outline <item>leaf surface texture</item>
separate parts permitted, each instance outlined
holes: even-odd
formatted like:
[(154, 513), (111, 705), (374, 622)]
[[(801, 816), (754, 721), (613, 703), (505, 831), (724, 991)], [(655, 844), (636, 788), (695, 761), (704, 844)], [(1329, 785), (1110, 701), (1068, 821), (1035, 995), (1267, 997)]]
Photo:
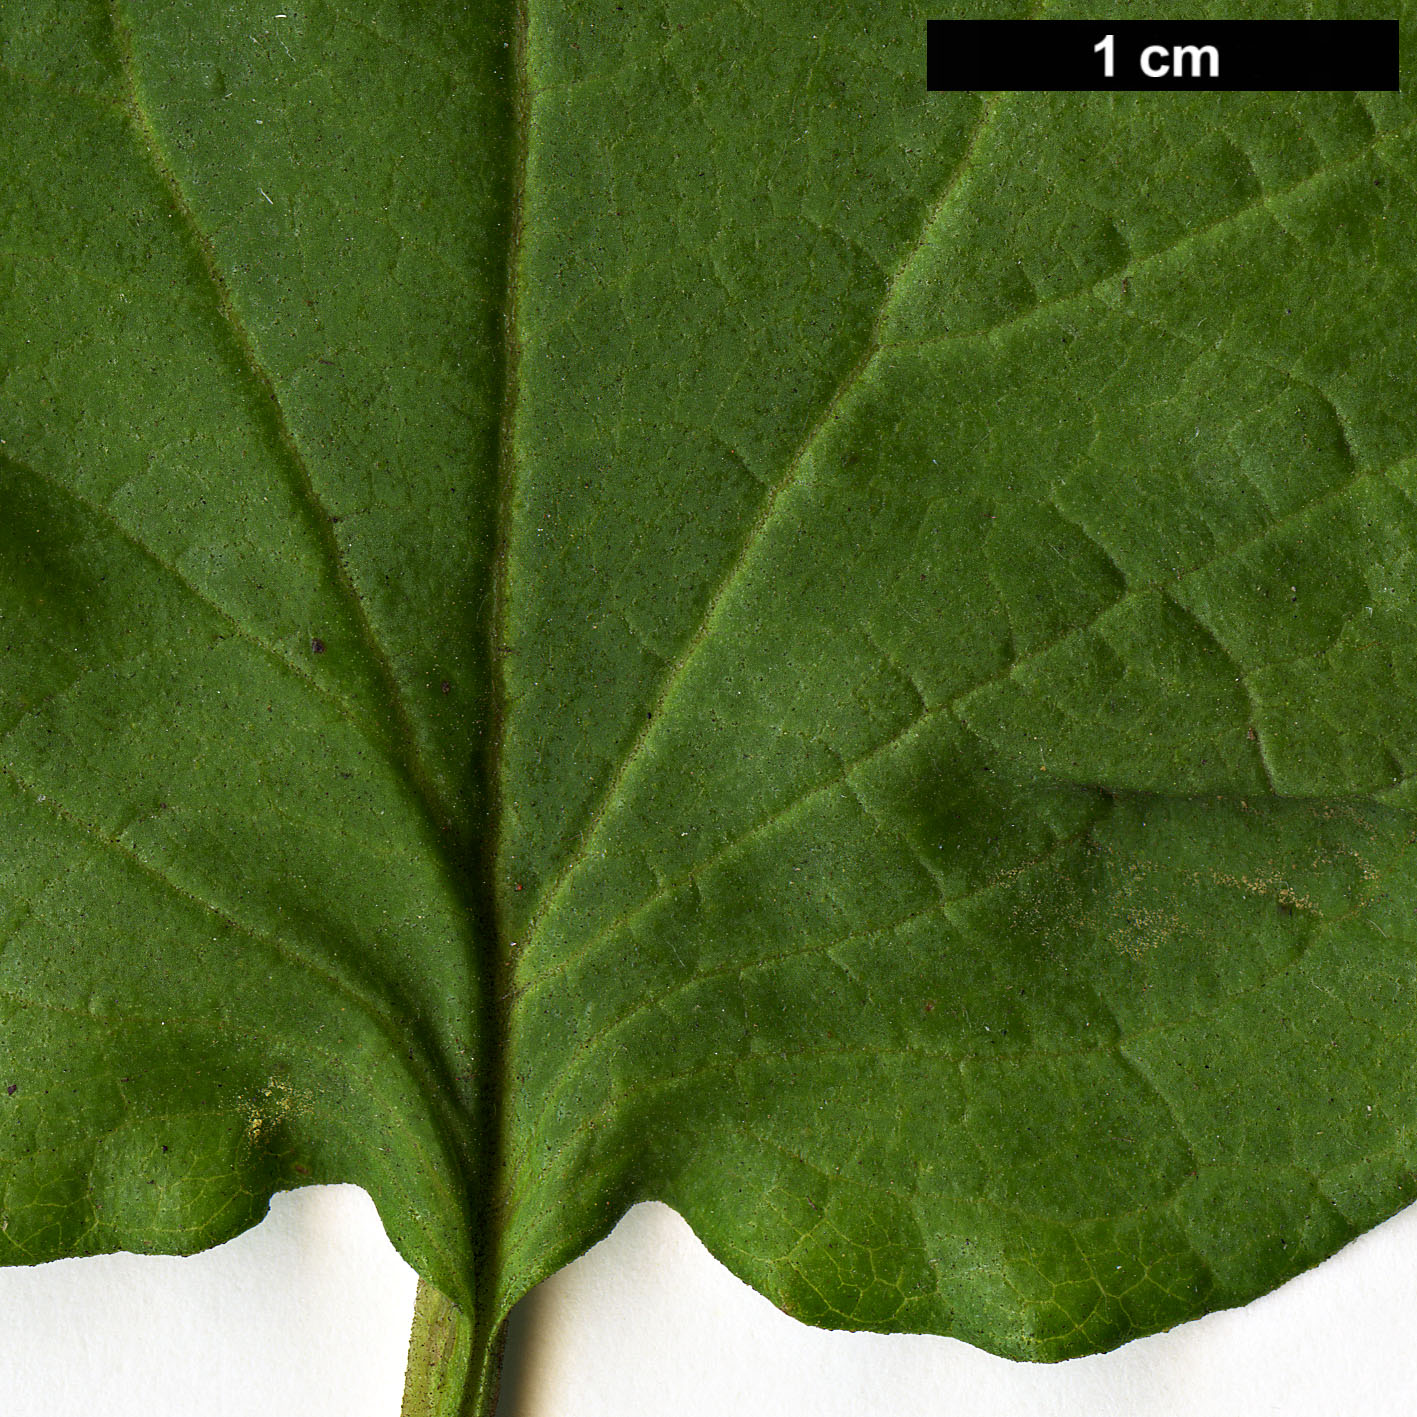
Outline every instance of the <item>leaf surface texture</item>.
[(484, 1350), (512, 1302), (645, 1197), (672, 1203), (729, 1266), (794, 1315), (825, 1326), (948, 1332), (1017, 1358), (1088, 1353), (1266, 1291), (1406, 1203), (1413, 1186), (1417, 704), (1417, 409), (1411, 397), (1417, 115), (1399, 94), (924, 94), (924, 13), (909, 7), (442, 5), (313, 0), (287, 9), (116, 1), (0, 10), (5, 170), (0, 302), (0, 1188), (0, 1259), (16, 1264), (119, 1247), (191, 1252), (253, 1223), (273, 1189), (327, 1179), (366, 1185), (402, 1253), (472, 1320)]

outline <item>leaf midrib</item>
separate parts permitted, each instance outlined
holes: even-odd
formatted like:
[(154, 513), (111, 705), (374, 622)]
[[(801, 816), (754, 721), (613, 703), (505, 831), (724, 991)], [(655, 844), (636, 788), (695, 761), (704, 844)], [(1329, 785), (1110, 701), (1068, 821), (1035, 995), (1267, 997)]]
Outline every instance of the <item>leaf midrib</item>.
[[(518, 391), (520, 256), (529, 137), (526, 52), (529, 17), (525, 3), (514, 5), (508, 86), (512, 120), (501, 361), (503, 385), (497, 429), (497, 515), (488, 625), (489, 720), (481, 764), (486, 810), (485, 824), (463, 824), (439, 792), (419, 752), (410, 710), (352, 578), (277, 389), (235, 309), (213, 247), (190, 204), (146, 108), (130, 28), (119, 0), (107, 0), (107, 10), (126, 93), (125, 111), (135, 138), (163, 185), (206, 277), (220, 321), (236, 348), (243, 372), (270, 416), (281, 468), (308, 520), (376, 680), (387, 721), (371, 726), (379, 747), (406, 782), (434, 831), (429, 841), (487, 953), (469, 960), (472, 969), (483, 974), (482, 1082), (473, 1118), (462, 1118), (445, 1070), (429, 1058), (424, 1089), (434, 1118), (457, 1139), (471, 1194), (457, 1199), (471, 1227), (478, 1264), (473, 1283), (480, 1350), (488, 1350), (505, 1308), (500, 1299), (500, 1194), (507, 1071), (504, 1046), (508, 1009), (503, 973), (496, 870), (502, 783), (500, 764), (505, 712), (505, 685), (499, 649), (505, 635), (508, 567), (506, 530), (515, 489), (515, 432)], [(235, 625), (235, 618), (180, 577), (189, 590)], [(125, 530), (127, 538), (149, 555), (156, 556)], [(480, 1132), (482, 1146), (469, 1145)]]
[[(484, 973), (488, 1049), (480, 1108), (492, 1154), (478, 1165), (486, 1203), (471, 1212), (481, 1239), (477, 1320), (488, 1332), (500, 1319), (500, 1200), (505, 1200), (506, 1106), (510, 1075), (505, 1041), (513, 1002), (508, 987), (511, 967), (498, 887), (505, 774), (501, 760), (508, 706), (500, 646), (505, 642), (509, 593), (508, 535), (516, 487), (516, 432), (519, 397), (521, 261), (530, 139), (528, 64), (529, 17), (525, 0), (515, 3), (509, 88), (512, 112), (501, 401), (497, 427), (495, 550), (492, 566), (492, 612), (488, 618), (490, 721), (481, 763), (488, 824), (466, 836), (449, 831), (457, 815), (439, 791), (418, 750), (413, 719), (386, 652), (367, 614), (273, 381), (238, 316), (211, 245), (189, 204), (144, 106), (129, 28), (119, 0), (106, 0), (128, 97), (130, 125), (168, 193), (210, 283), (217, 310), (242, 359), (244, 371), (271, 417), (282, 468), (307, 518), (376, 677), (387, 721), (378, 726), (378, 737), (435, 830), (434, 848), (478, 924), (489, 932), (491, 952)], [(714, 629), (719, 612), (773, 522), (780, 499), (799, 479), (819, 443), (882, 354), (902, 344), (885, 338), (897, 292), (962, 189), (1001, 98), (997, 94), (983, 100), (975, 127), (939, 196), (930, 204), (917, 236), (892, 271), (856, 359), (842, 375), (764, 499), (740, 549), (726, 566), (693, 631), (659, 680), (652, 706), (576, 835), (574, 848), (540, 896), (524, 932), (522, 950), (534, 940), (576, 872), (583, 866), (676, 687)], [(181, 582), (235, 625), (233, 618), (179, 575)], [(1391, 130), (1375, 136), (1362, 153), (1396, 134)], [(1223, 227), (1254, 208), (1244, 208), (1215, 224)], [(1264, 197), (1257, 207), (1288, 194), (1292, 189)], [(1305, 177), (1309, 183), (1337, 163)]]
[(479, 1103), (488, 1147), (481, 1174), (481, 1204), (477, 1210), (481, 1251), (476, 1283), (473, 1353), (486, 1356), (494, 1350), (497, 1335), (516, 1296), (504, 1294), (502, 1269), (503, 1213), (510, 1200), (505, 1169), (510, 1147), (510, 1109), (506, 1105), (512, 1082), (509, 1036), (511, 1011), (510, 961), (502, 908), (502, 818), (505, 809), (503, 751), (508, 714), (507, 686), (502, 652), (507, 640), (510, 563), (510, 524), (516, 489), (516, 424), (519, 404), (521, 257), (531, 130), (528, 61), (530, 34), (529, 0), (513, 0), (508, 85), (512, 129), (509, 145), (509, 182), (501, 363), (503, 381), (496, 435), (496, 510), (488, 628), (489, 722), (482, 762), (488, 816), (474, 867), (479, 880), (481, 913), (491, 949), (484, 985), (485, 1013), (484, 1044), (489, 1054), (481, 1071), (485, 1080)]

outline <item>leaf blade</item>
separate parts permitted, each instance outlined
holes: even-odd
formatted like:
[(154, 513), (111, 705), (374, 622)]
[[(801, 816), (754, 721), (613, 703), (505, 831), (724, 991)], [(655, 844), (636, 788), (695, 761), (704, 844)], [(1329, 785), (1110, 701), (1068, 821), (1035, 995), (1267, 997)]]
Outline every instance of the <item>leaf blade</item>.
[(546, 6), (490, 15), (316, 3), (298, 12), (222, 11), (196, 32), (182, 7), (75, 9), (62, 41), (17, 11), (0, 80), (17, 105), (11, 201), (1, 575), (0, 760), (10, 834), (0, 991), (15, 1023), (7, 1255), (18, 1260), (121, 1244), (194, 1249), (247, 1224), (276, 1185), (355, 1178), (371, 1188), (399, 1246), (473, 1322), (472, 1397), (509, 1304), (644, 1196), (675, 1203), (723, 1259), (792, 1313), (835, 1326), (939, 1330), (1033, 1359), (1095, 1350), (1263, 1290), (1402, 1204), (1409, 1172), (1411, 877), (1413, 419), (1401, 392), (1413, 211), (1411, 103), (1389, 95), (926, 96), (913, 16), (772, 14), (773, 44), (745, 44), (738, 10), (659, 16)]

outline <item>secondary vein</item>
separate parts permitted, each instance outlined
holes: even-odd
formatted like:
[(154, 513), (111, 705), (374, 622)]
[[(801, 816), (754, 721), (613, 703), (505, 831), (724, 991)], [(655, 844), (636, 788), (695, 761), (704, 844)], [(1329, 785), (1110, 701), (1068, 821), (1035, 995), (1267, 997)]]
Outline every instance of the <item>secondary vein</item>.
[(634, 763), (638, 760), (669, 698), (711, 632), (718, 613), (771, 523), (782, 496), (797, 483), (817, 444), (885, 347), (883, 336), (895, 296), (903, 280), (961, 190), (980, 143), (998, 109), (1000, 94), (983, 101), (973, 132), (941, 192), (927, 212), (916, 237), (887, 280), (876, 315), (856, 360), (843, 376), (789, 460), (782, 475), (767, 494), (739, 552), (726, 567), (693, 633), (665, 672), (652, 705), (627, 752), (623, 755), (581, 834), (578, 845), (539, 900), (525, 931), (526, 944), (533, 940), (576, 871), (583, 864)]
[(435, 828), (444, 833), (453, 825), (451, 812), (441, 798), (417, 752), (414, 726), (389, 658), (375, 631), (336, 538), (330, 513), (324, 505), (286, 415), (274, 381), (261, 360), (236, 311), (213, 246), (194, 213), (144, 103), (135, 57), (132, 30), (118, 0), (108, 0), (108, 12), (118, 58), (127, 90), (127, 112), (133, 133), (167, 192), (207, 280), (219, 318), (258, 397), (259, 406), (267, 412), (278, 461), (305, 514), (377, 680), (388, 717), (385, 745)]

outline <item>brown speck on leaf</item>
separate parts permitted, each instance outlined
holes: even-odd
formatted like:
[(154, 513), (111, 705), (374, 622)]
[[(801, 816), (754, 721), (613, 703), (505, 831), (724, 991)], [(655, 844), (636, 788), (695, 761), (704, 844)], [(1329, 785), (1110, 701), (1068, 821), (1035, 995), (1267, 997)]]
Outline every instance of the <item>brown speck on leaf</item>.
[(441, 692), (445, 695), (449, 694), (451, 690), (451, 685), (449, 681), (443, 680), (441, 683)]
[(324, 641), (317, 637), (312, 639), (311, 644), (311, 649), (314, 654), (324, 654), (326, 647)]
[(1258, 736), (1254, 727), (1250, 726), (1247, 730), (1247, 740), (1253, 742), (1258, 741)]
[(12, 1096), (16, 1093), (18, 1085), (13, 1083), (7, 1086), (6, 1090), (7, 1096)]
[(933, 1012), (936, 1006), (934, 1000), (925, 1002), (924, 1006), (924, 1010), (927, 1014)]

